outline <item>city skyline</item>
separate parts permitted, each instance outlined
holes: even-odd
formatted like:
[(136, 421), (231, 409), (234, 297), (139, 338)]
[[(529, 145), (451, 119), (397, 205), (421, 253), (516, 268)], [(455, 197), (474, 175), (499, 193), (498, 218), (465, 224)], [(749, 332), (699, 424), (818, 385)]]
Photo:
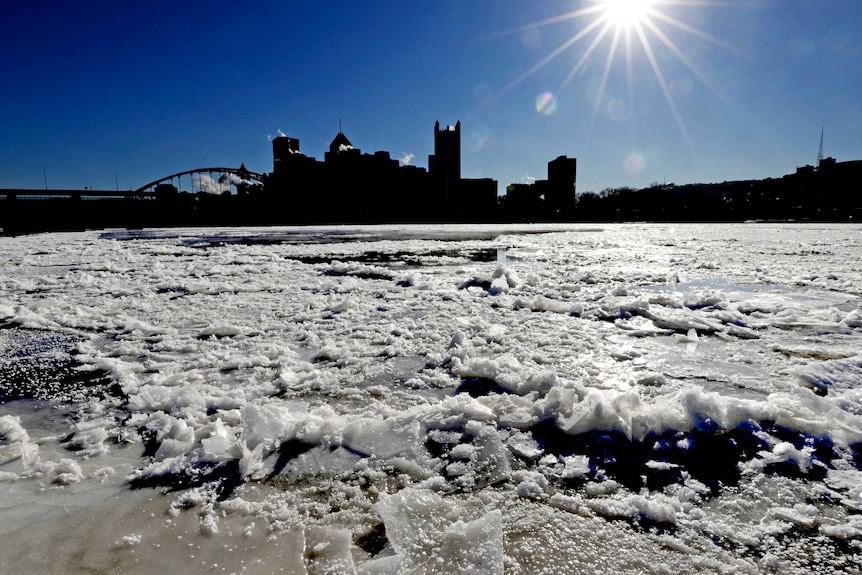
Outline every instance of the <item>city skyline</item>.
[(496, 178), (502, 185), (544, 178), (547, 160), (562, 155), (579, 158), (578, 192), (667, 181), (679, 184), (774, 177), (816, 160), (821, 128), (825, 129), (825, 154), (844, 161), (862, 157), (862, 115), (856, 99), (862, 74), (854, 64), (862, 54), (862, 41), (854, 34), (862, 20), (862, 8), (850, 0), (816, 1), (689, 2), (684, 0), (641, 2), (644, 12), (631, 22), (632, 10), (616, 13), (611, 2), (582, 1), (531, 3), (513, 0), (463, 3), (452, 0), (429, 6), (396, 6), (375, 2), (358, 7), (338, 2), (325, 12), (265, 3), (239, 9), (225, 2), (213, 2), (204, 14), (185, 3), (152, 2), (146, 6), (126, 6), (98, 0), (71, 7), (38, 1), (10, 6), (1, 28), (11, 50), (0, 56), (8, 87), (0, 97), (5, 113), (0, 124), (0, 187), (130, 189), (167, 174), (205, 165), (246, 165), (251, 171), (266, 172), (271, 169), (268, 140), (282, 133), (303, 139), (303, 153), (321, 158), (342, 119), (344, 132), (365, 151), (389, 150), (394, 158), (422, 167), (433, 150), (427, 135), (428, 118), (459, 118), (464, 123), (462, 165), (464, 178)]

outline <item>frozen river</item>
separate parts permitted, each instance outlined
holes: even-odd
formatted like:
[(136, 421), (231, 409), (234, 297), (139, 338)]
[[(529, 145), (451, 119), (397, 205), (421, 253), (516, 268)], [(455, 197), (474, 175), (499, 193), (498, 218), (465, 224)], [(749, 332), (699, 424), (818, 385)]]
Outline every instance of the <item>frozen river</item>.
[(111, 231), (0, 238), (0, 573), (50, 573), (536, 574), (545, 573), (862, 573), (862, 225), (658, 225), (432, 226)]

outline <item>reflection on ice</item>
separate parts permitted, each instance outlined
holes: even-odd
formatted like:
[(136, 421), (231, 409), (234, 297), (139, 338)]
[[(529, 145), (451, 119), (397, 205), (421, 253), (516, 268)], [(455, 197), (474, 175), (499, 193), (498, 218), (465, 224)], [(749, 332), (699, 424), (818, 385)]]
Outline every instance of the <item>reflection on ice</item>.
[[(0, 368), (0, 505), (4, 510), (3, 553), (24, 571), (61, 572), (70, 570), (163, 572), (182, 561), (192, 572), (409, 573), (662, 572), (666, 573), (853, 571), (862, 556), (862, 364), (860, 358), (860, 234), (852, 226), (745, 226), (571, 226), (219, 229), (53, 234), (0, 242), (0, 343), (7, 359)], [(44, 556), (30, 554), (31, 543), (59, 538), (59, 533), (76, 533)]]

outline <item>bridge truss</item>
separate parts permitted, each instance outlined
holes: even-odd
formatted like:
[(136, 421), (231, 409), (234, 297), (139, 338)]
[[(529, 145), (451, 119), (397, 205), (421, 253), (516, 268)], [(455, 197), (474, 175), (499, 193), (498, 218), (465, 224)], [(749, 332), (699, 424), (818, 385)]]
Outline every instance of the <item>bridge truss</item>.
[(198, 168), (172, 174), (148, 183), (134, 191), (135, 195), (148, 195), (154, 192), (160, 185), (170, 185), (180, 192), (221, 194), (226, 193), (240, 193), (240, 191), (263, 186), (265, 175), (249, 171), (243, 164), (238, 168), (213, 167), (207, 168)]

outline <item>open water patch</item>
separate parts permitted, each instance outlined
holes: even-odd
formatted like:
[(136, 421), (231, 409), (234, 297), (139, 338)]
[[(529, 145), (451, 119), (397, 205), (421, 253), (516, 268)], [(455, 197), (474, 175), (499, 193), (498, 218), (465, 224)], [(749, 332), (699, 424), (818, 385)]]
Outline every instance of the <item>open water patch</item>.
[(578, 478), (578, 482), (595, 481), (608, 476), (634, 492), (645, 488), (655, 492), (673, 484), (682, 483), (687, 475), (707, 487), (712, 496), (720, 495), (723, 488), (738, 485), (746, 464), (751, 462), (763, 472), (806, 481), (821, 481), (834, 466), (834, 462), (841, 460), (861, 468), (858, 460), (838, 452), (829, 437), (814, 437), (771, 422), (746, 421), (732, 429), (721, 430), (708, 420), (688, 431), (669, 430), (661, 433), (650, 433), (641, 441), (632, 440), (619, 431), (594, 430), (574, 435), (568, 434), (551, 421), (543, 421), (529, 430), (540, 451), (561, 457), (584, 456), (589, 460), (589, 471)]
[(477, 248), (475, 249), (442, 249), (423, 251), (368, 251), (352, 254), (337, 255), (333, 254), (311, 255), (285, 255), (285, 259), (312, 265), (323, 264), (328, 264), (336, 260), (344, 262), (364, 264), (374, 264), (387, 266), (418, 267), (432, 267), (461, 262), (507, 262), (507, 250), (500, 248)]
[(58, 400), (71, 401), (78, 400), (91, 393), (105, 393), (110, 386), (101, 372), (82, 371), (72, 355), (77, 339), (68, 335), (45, 331), (14, 327), (0, 328), (0, 403), (24, 399)]
[[(205, 248), (217, 247), (225, 245), (276, 245), (280, 244), (301, 245), (339, 244), (363, 241), (370, 242), (377, 241), (420, 240), (450, 242), (477, 241), (492, 241), (502, 234), (511, 236), (544, 234), (558, 230), (537, 226), (527, 226), (510, 229), (491, 227), (487, 229), (465, 228), (457, 226), (421, 226), (400, 227), (372, 226), (362, 227), (327, 227), (255, 228), (228, 228), (208, 233), (193, 229), (177, 229), (109, 230), (101, 233), (99, 238), (119, 241), (152, 240), (161, 241), (165, 240), (178, 241), (184, 245)], [(569, 231), (601, 233), (602, 229), (581, 229)]]

